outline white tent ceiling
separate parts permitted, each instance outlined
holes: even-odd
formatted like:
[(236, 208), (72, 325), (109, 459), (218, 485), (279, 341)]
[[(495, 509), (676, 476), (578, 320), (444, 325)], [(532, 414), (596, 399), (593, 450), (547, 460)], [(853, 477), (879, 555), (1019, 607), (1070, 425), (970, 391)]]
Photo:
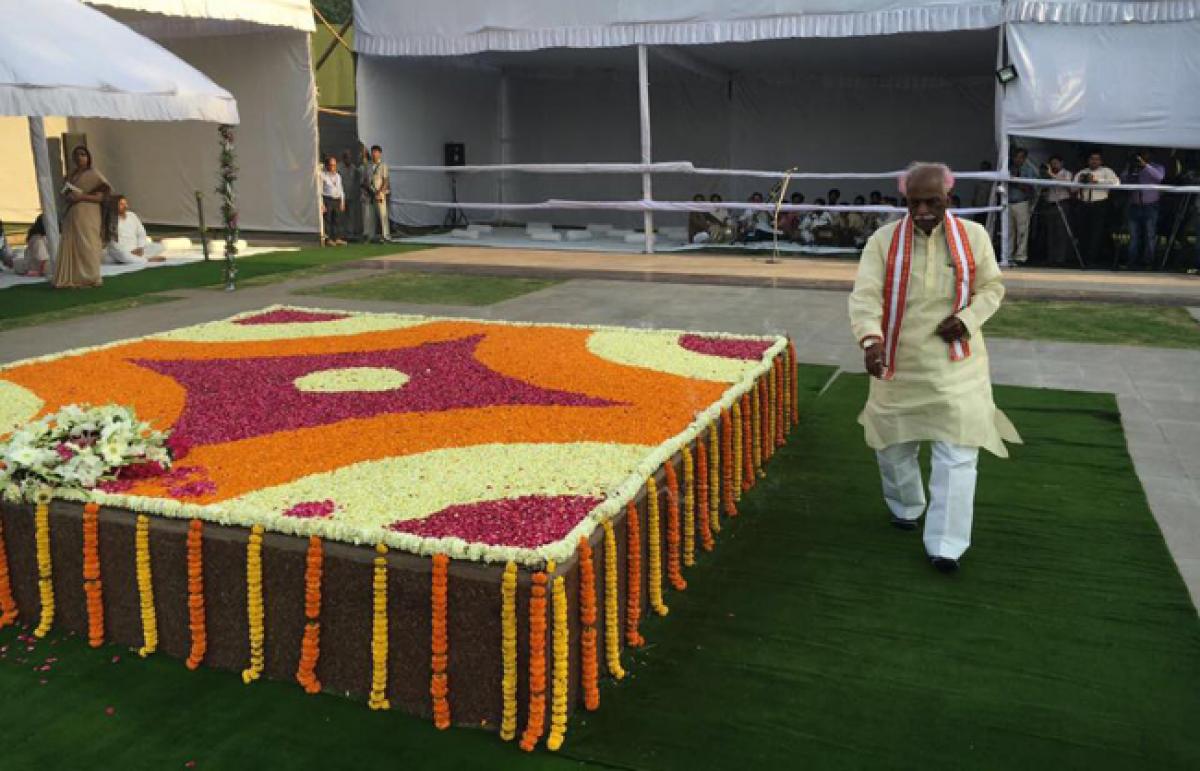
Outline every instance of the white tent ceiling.
[[(138, 31), (158, 37), (168, 34), (173, 29), (180, 33), (189, 28), (185, 20), (203, 21), (211, 26), (211, 22), (243, 22), (248, 24), (283, 27), (311, 33), (315, 28), (309, 0), (85, 0), (91, 4), (108, 8), (156, 14), (160, 18), (136, 20), (143, 27)], [(234, 24), (223, 24), (221, 35), (237, 28)]]

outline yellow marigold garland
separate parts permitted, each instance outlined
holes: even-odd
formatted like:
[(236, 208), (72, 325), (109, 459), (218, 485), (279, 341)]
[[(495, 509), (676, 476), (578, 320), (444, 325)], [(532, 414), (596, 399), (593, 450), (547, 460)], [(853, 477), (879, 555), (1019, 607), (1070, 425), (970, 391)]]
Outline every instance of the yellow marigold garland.
[(744, 494), (753, 488), (756, 478), (754, 459), (755, 438), (752, 425), (753, 421), (752, 416), (753, 410), (749, 393), (743, 395), (741, 399), (742, 437), (742, 453), (741, 457), (742, 477), (741, 489)]
[(260, 678), (265, 664), (264, 644), (265, 636), (265, 618), (262, 572), (262, 545), (264, 528), (260, 525), (254, 525), (250, 531), (247, 547), (246, 576), (247, 588), (247, 610), (249, 646), (249, 665), (242, 673), (243, 682), (248, 684)]
[(0, 516), (0, 630), (15, 622), (18, 616), (19, 612), (12, 593), (7, 556), (7, 551), (3, 533), (3, 520)]
[(554, 571), (554, 564), (551, 560), (546, 566), (546, 570), (535, 573), (532, 578), (529, 606), (529, 638), (530, 652), (529, 697), (530, 701), (526, 726), (519, 744), (523, 751), (530, 752), (534, 749), (544, 730), (545, 723), (546, 673), (545, 647), (546, 641), (546, 595), (547, 573)]
[(621, 634), (619, 612), (618, 562), (617, 545), (614, 527), (610, 519), (603, 522), (604, 532), (605, 564), (605, 637), (606, 659), (609, 673), (618, 681), (626, 675), (620, 661), (620, 644)]
[(786, 396), (786, 369), (783, 356), (777, 358), (775, 393), (775, 439), (777, 447), (782, 447), (786, 442), (785, 432)]
[(657, 485), (652, 474), (646, 481), (647, 492), (646, 496), (648, 511), (647, 531), (648, 553), (648, 589), (650, 606), (659, 616), (665, 616), (670, 611), (663, 601), (662, 586), (662, 556), (659, 503)]
[(186, 663), (187, 669), (196, 670), (206, 654), (207, 644), (206, 615), (203, 581), (203, 559), (202, 555), (203, 533), (203, 522), (199, 519), (191, 519), (186, 543), (187, 555), (189, 628), (191, 635), (191, 647)]
[(501, 583), (501, 623), (502, 639), (501, 643), (502, 665), (502, 718), (500, 733), (502, 740), (511, 741), (516, 734), (518, 706), (517, 699), (517, 639), (516, 606), (517, 580), (518, 570), (515, 562), (509, 561), (506, 566)]
[(630, 647), (640, 647), (646, 643), (639, 630), (642, 607), (641, 602), (641, 588), (642, 584), (640, 522), (636, 504), (632, 500), (627, 504), (626, 515), (627, 541), (627, 583), (626, 642)]
[(145, 657), (157, 651), (158, 639), (157, 621), (154, 598), (149, 539), (149, 518), (145, 515), (138, 515), (136, 522), (135, 537), (135, 561), (143, 634), (143, 645), (138, 651), (138, 656)]
[(767, 389), (766, 434), (764, 441), (768, 461), (773, 455), (777, 445), (776, 440), (777, 435), (776, 426), (777, 407), (776, 392), (776, 382), (779, 371), (778, 360), (776, 359), (767, 375)]
[(552, 707), (550, 734), (547, 739), (547, 748), (552, 751), (560, 749), (563, 743), (567, 726), (567, 715), (570, 639), (568, 620), (567, 594), (565, 588), (565, 579), (561, 576), (554, 579), (553, 590), (553, 608), (554, 636), (552, 646), (553, 656)]
[(703, 436), (696, 444), (697, 452), (695, 462), (697, 473), (696, 498), (696, 510), (699, 515), (699, 528), (701, 539), (702, 550), (711, 552), (715, 546), (712, 529), (712, 518), (709, 505), (709, 465), (706, 446)]
[(49, 524), (49, 493), (40, 491), (37, 495), (35, 514), (36, 559), (38, 565), (40, 609), (39, 622), (33, 633), (37, 637), (42, 638), (49, 632), (53, 624), (55, 613), (55, 599), (52, 578), (52, 565)]
[(710, 525), (713, 533), (719, 533), (721, 529), (720, 516), (722, 486), (726, 483), (721, 476), (723, 452), (721, 448), (721, 430), (720, 426), (726, 422), (726, 414), (724, 410), (719, 421), (714, 421), (709, 428), (709, 490), (708, 499), (709, 503)]
[[(739, 431), (740, 420), (737, 416), (737, 405), (735, 401), (733, 413), (725, 409), (722, 413), (722, 444), (720, 452), (722, 461), (721, 489), (725, 514), (730, 517), (737, 516), (736, 502), (740, 495), (740, 454), (735, 451), (734, 438)], [(719, 533), (719, 523), (717, 527)]]
[(680, 494), (678, 480), (672, 461), (668, 460), (664, 467), (668, 505), (667, 530), (668, 553), (667, 572), (668, 578), (673, 588), (678, 591), (682, 591), (687, 588), (687, 584), (681, 573), (681, 534), (680, 511)]
[(100, 647), (104, 641), (104, 617), (98, 539), (98, 519), (99, 505), (89, 501), (84, 507), (82, 518), (82, 542), (83, 560), (82, 569), (88, 621), (88, 638), (90, 647)]
[(797, 356), (794, 343), (789, 341), (788, 348), (789, 364), (788, 362), (790, 380), (789, 395), (791, 411), (791, 423), (794, 427), (799, 421), (798, 396), (799, 398), (798, 381), (796, 370), (797, 362)]
[(321, 685), (315, 671), (319, 659), (320, 633), (321, 589), (323, 571), (323, 544), (320, 537), (310, 536), (309, 544), (306, 554), (305, 585), (305, 627), (301, 643), (301, 653), (296, 675), (297, 682), (310, 694), (320, 693)]
[(696, 506), (694, 461), (690, 447), (685, 445), (682, 451), (684, 478), (683, 484), (684, 502), (683, 537), (683, 564), (687, 567), (693, 566), (695, 562), (695, 514)]
[(598, 642), (595, 574), (592, 547), (587, 537), (581, 537), (577, 549), (579, 565), (579, 607), (581, 631), (580, 637), (581, 647), (581, 686), (583, 693), (585, 708), (591, 711), (598, 709), (600, 698), (598, 679), (599, 675), (598, 656)]
[(751, 429), (751, 454), (752, 466), (755, 472), (754, 480), (761, 474), (762, 460), (762, 416), (761, 401), (762, 382), (760, 378), (755, 384), (749, 394), (751, 405), (750, 413)]
[(385, 710), (390, 708), (390, 701), (386, 698), (388, 653), (387, 576), (387, 547), (383, 544), (377, 544), (376, 549), (377, 555), (374, 560), (373, 581), (373, 605), (371, 649), (372, 653), (372, 665), (371, 688), (368, 701), (369, 708), (373, 710)]
[[(744, 458), (742, 436), (743, 429), (742, 410), (742, 399), (734, 400), (731, 413), (732, 429), (732, 444), (726, 448), (732, 470), (731, 486), (735, 503), (740, 501), (743, 488), (743, 480)], [(736, 511), (729, 511), (727, 506), (727, 516), (736, 516)]]
[(431, 600), (432, 611), (431, 638), (432, 659), (431, 664), (431, 691), (435, 726), (441, 731), (451, 726), (451, 714), (448, 695), (448, 579), (449, 557), (445, 554), (434, 554), (432, 561)]

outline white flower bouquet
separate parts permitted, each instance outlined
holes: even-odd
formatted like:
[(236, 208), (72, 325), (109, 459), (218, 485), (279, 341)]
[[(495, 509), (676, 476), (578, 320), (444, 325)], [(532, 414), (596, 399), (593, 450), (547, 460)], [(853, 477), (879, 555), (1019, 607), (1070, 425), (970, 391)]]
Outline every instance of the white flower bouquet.
[(116, 479), (122, 468), (137, 472), (138, 477), (166, 472), (173, 458), (166, 433), (152, 429), (148, 423), (138, 420), (130, 408), (117, 405), (95, 407), (88, 405), (69, 405), (54, 413), (48, 414), (19, 428), (0, 445), (0, 492), (5, 500), (12, 502), (32, 502), (39, 491), (48, 488), (91, 489), (104, 481)]

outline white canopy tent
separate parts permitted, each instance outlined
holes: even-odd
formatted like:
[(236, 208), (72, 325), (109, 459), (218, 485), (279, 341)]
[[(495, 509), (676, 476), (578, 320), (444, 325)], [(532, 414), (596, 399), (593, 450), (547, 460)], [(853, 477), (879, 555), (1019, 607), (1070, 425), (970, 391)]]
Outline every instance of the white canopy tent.
[[(472, 164), (686, 161), (717, 168), (860, 172), (897, 169), (915, 158), (946, 160), (959, 169), (975, 169), (982, 159), (994, 160), (1002, 176), (1010, 133), (1079, 141), (1200, 147), (1200, 103), (1191, 96), (1200, 88), (1200, 0), (1121, 1), (1085, 0), (633, 0), (613, 4), (582, 0), (467, 0), (439, 5), (413, 0), (355, 0), (360, 132), (365, 142), (382, 144), (393, 166), (439, 165), (444, 142), (464, 142)], [(694, 192), (722, 191), (727, 201), (764, 188), (760, 179), (664, 176), (640, 182), (618, 175), (505, 174), (455, 174), (460, 201), (494, 201), (686, 199)], [(445, 202), (449, 191), (446, 176), (400, 170), (393, 171), (394, 199)], [(393, 204), (393, 217), (414, 224), (440, 223), (445, 209)], [(994, 71), (1011, 59), (1019, 73), (1015, 83), (999, 88)], [(811, 198), (828, 184), (798, 183)], [(853, 195), (884, 184), (879, 183), (843, 191)]]
[(52, 255), (56, 250), (58, 235), (55, 199), (42, 119), (46, 116), (75, 116), (136, 121), (193, 121), (228, 124), (238, 124), (237, 104), (232, 95), (158, 45), (99, 12), (72, 0), (40, 0), (33, 8), (20, 0), (0, 0), (0, 16), (5, 17), (5, 42), (0, 47), (0, 115), (29, 116), (31, 144), (37, 170), (38, 188)]
[[(309, 34), (315, 29), (308, 0), (86, 0), (89, 4), (158, 43), (229, 90), (240, 106), (242, 122), (238, 132), (239, 214), (242, 229), (314, 233), (320, 228), (316, 182), (318, 156), (316, 91), (310, 61)], [(72, 120), (71, 130), (86, 134), (98, 164), (117, 188), (128, 195), (144, 220), (159, 224), (196, 225), (196, 191), (212, 202), (207, 210), (216, 211), (214, 190), (218, 171), (217, 153), (197, 150), (216, 146), (211, 130), (194, 124), (156, 125)]]

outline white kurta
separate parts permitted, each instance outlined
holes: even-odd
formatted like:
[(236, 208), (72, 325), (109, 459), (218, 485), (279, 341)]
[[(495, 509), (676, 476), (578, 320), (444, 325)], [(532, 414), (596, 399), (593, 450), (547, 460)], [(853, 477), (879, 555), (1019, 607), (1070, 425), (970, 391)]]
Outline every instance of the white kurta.
[[(896, 357), (894, 379), (886, 381), (871, 377), (868, 401), (859, 418), (868, 445), (876, 450), (909, 441), (942, 441), (965, 446), (983, 447), (1001, 458), (1008, 455), (1004, 442), (1021, 442), (1015, 427), (993, 403), (987, 350), (982, 331), (983, 324), (997, 311), (1005, 291), (988, 232), (978, 223), (963, 220), (976, 264), (975, 290), (969, 305), (957, 315), (968, 329), (971, 355), (960, 362), (951, 361), (948, 346), (935, 332), (937, 325), (953, 312), (956, 276), (942, 223), (928, 237), (916, 228), (906, 304)], [(880, 227), (865, 245), (849, 304), (851, 324), (856, 340), (882, 335), (883, 289), (888, 250), (898, 221)]]
[[(117, 223), (117, 239), (106, 245), (104, 261), (110, 264), (138, 264), (146, 262), (151, 258), (159, 256), (164, 250), (161, 244), (156, 244), (151, 241), (139, 217), (133, 211), (127, 211), (124, 217), (119, 217)], [(139, 256), (133, 253), (137, 249), (143, 249), (143, 254)]]

